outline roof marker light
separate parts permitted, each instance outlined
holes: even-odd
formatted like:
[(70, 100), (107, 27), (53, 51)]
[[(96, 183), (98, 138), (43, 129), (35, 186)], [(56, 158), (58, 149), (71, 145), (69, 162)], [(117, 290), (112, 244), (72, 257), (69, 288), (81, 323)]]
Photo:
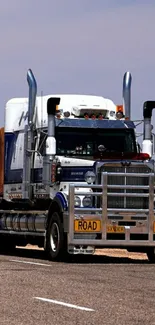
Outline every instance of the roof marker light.
[(86, 113), (84, 113), (84, 117), (85, 119), (89, 119), (89, 115)]
[(61, 117), (61, 112), (59, 111), (56, 112), (56, 116), (59, 120)]
[(117, 119), (120, 119), (124, 117), (123, 112), (121, 111), (117, 111), (116, 116)]
[(110, 111), (110, 115), (111, 117), (115, 116), (115, 111)]
[(69, 111), (65, 111), (67, 112), (64, 112), (64, 117), (69, 117), (70, 116), (70, 112)]

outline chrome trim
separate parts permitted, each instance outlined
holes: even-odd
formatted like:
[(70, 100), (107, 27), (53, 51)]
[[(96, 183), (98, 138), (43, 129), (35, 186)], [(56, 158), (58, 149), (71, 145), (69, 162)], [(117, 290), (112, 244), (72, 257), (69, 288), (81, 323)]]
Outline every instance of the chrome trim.
[(69, 198), (70, 198), (68, 203), (69, 207), (69, 226), (68, 239), (68, 243), (73, 241), (74, 239), (74, 233), (73, 235), (74, 231), (73, 232), (74, 224), (74, 194), (75, 196), (74, 191), (74, 184), (70, 184), (69, 187)]
[(123, 80), (123, 104), (125, 115), (125, 117), (129, 119), (130, 121), (131, 115), (131, 85), (132, 79), (131, 74), (130, 72), (126, 72), (124, 75)]
[[(155, 221), (154, 198), (155, 198), (154, 191), (154, 173), (142, 173), (120, 173), (102, 172), (101, 179), (101, 184), (90, 185), (72, 184), (69, 185), (69, 211), (65, 213), (69, 218), (68, 241), (68, 245), (87, 245), (99, 247), (114, 246), (120, 246), (124, 247), (131, 246), (155, 246), (155, 239), (153, 242), (153, 222)], [(81, 219), (87, 219), (94, 218), (101, 221), (102, 227), (100, 233), (102, 239), (84, 239), (81, 233), (81, 238), (77, 239), (74, 238), (74, 221), (75, 217)], [(90, 195), (102, 197), (102, 207), (100, 208), (92, 207), (94, 208), (81, 208), (83, 207), (75, 208), (74, 205), (74, 196), (76, 193), (76, 187), (81, 188), (81, 193), (79, 190), (78, 195), (82, 194), (82, 188), (101, 189), (102, 186), (102, 191), (98, 192), (89, 192)], [(112, 196), (117, 197), (121, 196), (126, 197), (131, 197), (143, 198), (148, 197), (148, 209), (138, 208), (131, 209), (127, 208), (108, 208), (108, 197)], [(126, 176), (138, 178), (148, 178), (148, 186), (137, 185), (131, 186), (127, 185), (123, 185), (123, 187), (113, 184), (112, 185), (108, 184), (108, 176), (126, 177)], [(125, 230), (123, 234), (124, 239), (112, 239), (107, 236), (107, 225), (119, 225), (120, 220), (122, 220), (128, 224), (123, 226)], [(141, 235), (143, 234), (148, 236), (148, 240), (142, 240), (130, 239), (130, 235)], [(124, 189), (134, 189), (135, 193), (118, 192)], [(133, 224), (130, 223), (137, 214), (138, 220)], [(116, 189), (116, 192), (109, 192), (108, 189)], [(138, 190), (145, 190), (145, 193), (138, 193)], [(110, 217), (112, 213), (113, 218)]]
[(101, 183), (103, 184), (102, 201), (102, 240), (106, 240), (106, 225), (108, 220), (107, 217), (107, 180), (108, 182), (107, 176), (107, 172), (103, 173), (102, 174), (101, 179)]
[(149, 228), (149, 241), (153, 243), (153, 229), (154, 213), (154, 174), (150, 174), (149, 179), (149, 216), (148, 220)]
[(21, 235), (27, 236), (31, 236), (40, 237), (38, 236), (43, 237), (45, 237), (45, 231), (44, 233), (42, 232), (43, 233), (39, 232), (28, 232), (24, 231), (24, 232), (15, 231), (9, 230), (11, 231), (0, 230), (0, 234), (14, 235), (18, 236)]

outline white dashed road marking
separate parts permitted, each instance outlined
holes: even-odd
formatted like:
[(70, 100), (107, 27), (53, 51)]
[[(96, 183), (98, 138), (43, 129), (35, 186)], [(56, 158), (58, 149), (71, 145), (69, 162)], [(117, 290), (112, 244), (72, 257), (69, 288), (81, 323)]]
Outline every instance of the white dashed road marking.
[(10, 260), (10, 262), (14, 262), (28, 264), (37, 265), (42, 266), (46, 266), (51, 267), (51, 265), (41, 263), (37, 263), (28, 261), (18, 260)]
[(90, 308), (83, 307), (76, 305), (71, 304), (62, 302), (60, 301), (50, 299), (38, 297), (34, 297), (34, 299), (36, 299), (46, 302), (57, 304), (68, 307), (82, 310), (87, 311), (95, 311), (94, 309), (90, 309)]

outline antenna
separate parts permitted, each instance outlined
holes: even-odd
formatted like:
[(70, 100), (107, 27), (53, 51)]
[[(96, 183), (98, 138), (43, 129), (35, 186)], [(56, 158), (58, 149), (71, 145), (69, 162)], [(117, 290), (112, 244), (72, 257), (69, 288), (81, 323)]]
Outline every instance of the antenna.
[(43, 90), (41, 90), (41, 129), (43, 126)]

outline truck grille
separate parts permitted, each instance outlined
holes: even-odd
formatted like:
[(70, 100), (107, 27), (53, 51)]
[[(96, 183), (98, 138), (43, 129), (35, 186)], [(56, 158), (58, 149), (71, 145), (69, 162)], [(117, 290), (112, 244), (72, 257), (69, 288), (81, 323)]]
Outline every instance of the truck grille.
[[(149, 185), (148, 182), (149, 182), (149, 178), (145, 177), (137, 177), (119, 176), (121, 177), (115, 176), (108, 176), (108, 185), (120, 185), (120, 186), (119, 190), (115, 189), (108, 189), (108, 192), (115, 193), (121, 193), (125, 192), (126, 193), (147, 193), (148, 191), (149, 190), (135, 189), (121, 189), (121, 185), (141, 185), (139, 186), (145, 185)], [(119, 208), (140, 209), (148, 209), (149, 199), (148, 197), (123, 197), (115, 196), (116, 195), (108, 197), (108, 208)], [(107, 165), (102, 165), (98, 170), (98, 182), (101, 183), (101, 173), (103, 172), (124, 173), (136, 173), (138, 176), (138, 173), (150, 173), (150, 169), (146, 166), (142, 165), (134, 166), (132, 165), (128, 167), (120, 166), (120, 164), (116, 166), (112, 166), (105, 164)]]

